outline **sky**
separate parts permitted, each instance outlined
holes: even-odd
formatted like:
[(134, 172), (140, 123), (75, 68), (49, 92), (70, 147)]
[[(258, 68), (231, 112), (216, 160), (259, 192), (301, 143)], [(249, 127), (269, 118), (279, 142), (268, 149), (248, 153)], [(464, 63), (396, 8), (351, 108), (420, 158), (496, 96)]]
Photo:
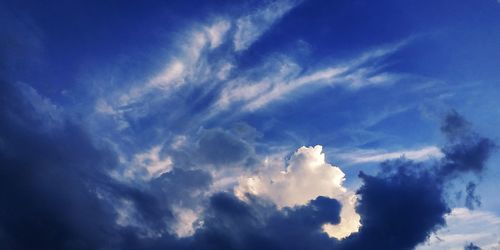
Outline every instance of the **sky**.
[(368, 249), (375, 250), (500, 249), (499, 146), (500, 134), (500, 2), (495, 0), (459, 1), (268, 0), (256, 1), (62, 1), (0, 0), (0, 248), (16, 250), (100, 249), (104, 250), (209, 249), (330, 249), (335, 250)]

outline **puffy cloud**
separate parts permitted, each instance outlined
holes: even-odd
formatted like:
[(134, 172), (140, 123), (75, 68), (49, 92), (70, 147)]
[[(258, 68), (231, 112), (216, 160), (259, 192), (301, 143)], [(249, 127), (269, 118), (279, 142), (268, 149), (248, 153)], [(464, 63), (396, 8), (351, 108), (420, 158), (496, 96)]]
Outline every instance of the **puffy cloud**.
[(274, 202), (279, 208), (296, 206), (305, 204), (319, 196), (327, 197), (339, 200), (342, 205), (340, 224), (334, 226), (328, 224), (324, 226), (324, 230), (332, 237), (343, 238), (358, 230), (360, 217), (354, 210), (356, 203), (356, 196), (342, 185), (345, 175), (338, 167), (331, 165), (326, 162), (322, 147), (318, 145), (314, 147), (301, 147), (294, 153), (285, 169), (281, 169), (281, 166), (271, 165), (259, 171), (258, 175), (241, 178), (238, 186), (235, 191), (240, 198), (245, 199), (246, 193), (266, 198)]

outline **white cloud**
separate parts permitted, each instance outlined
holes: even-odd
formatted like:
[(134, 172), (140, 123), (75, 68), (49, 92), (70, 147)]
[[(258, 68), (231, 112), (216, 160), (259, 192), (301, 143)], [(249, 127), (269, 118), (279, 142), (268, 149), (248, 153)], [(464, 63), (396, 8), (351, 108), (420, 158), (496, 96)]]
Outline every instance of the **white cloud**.
[[(230, 20), (219, 20), (210, 24), (194, 28), (182, 36), (179, 36), (176, 43), (178, 48), (174, 50), (173, 56), (168, 61), (163, 69), (145, 82), (133, 87), (125, 93), (120, 96), (118, 106), (122, 107), (141, 100), (149, 93), (159, 90), (165, 92), (171, 91), (187, 83), (198, 83), (202, 82), (209, 72), (213, 70), (207, 65), (201, 65), (205, 59), (204, 55), (220, 46), (224, 41), (231, 26)], [(218, 70), (223, 77), (231, 69), (225, 64), (223, 64), (221, 69)], [(214, 78), (217, 76), (209, 76)]]
[[(315, 86), (340, 84), (355, 89), (372, 85), (391, 84), (402, 78), (402, 76), (386, 72), (380, 72), (381, 65), (377, 62), (399, 49), (405, 42), (395, 44), (375, 49), (364, 53), (357, 57), (350, 60), (345, 63), (322, 68), (305, 71), (303, 66), (287, 57), (277, 57), (271, 58), (261, 66), (246, 72), (242, 72), (239, 77), (229, 81), (221, 92), (218, 100), (215, 105), (215, 112), (227, 109), (234, 105), (240, 105), (242, 111), (255, 111), (273, 102), (284, 98), (291, 93), (297, 91), (306, 86)], [(255, 79), (255, 76), (260, 76), (260, 79)], [(370, 63), (376, 65), (371, 67)]]
[(231, 25), (229, 22), (224, 20), (216, 23), (210, 27), (206, 28), (206, 30), (210, 43), (210, 48), (213, 49), (218, 47), (222, 44), (224, 37), (224, 36), (229, 29), (230, 29)]
[(246, 49), (253, 43), (279, 19), (290, 10), (297, 5), (299, 1), (274, 1), (269, 5), (250, 14), (236, 20), (236, 30), (233, 42), (235, 51), (241, 51)]
[(325, 161), (325, 156), (322, 152), (322, 146), (318, 146), (312, 147), (302, 147), (297, 150), (291, 158), (286, 168), (278, 164), (267, 164), (259, 171), (257, 175), (241, 177), (239, 181), (239, 185), (235, 188), (236, 195), (245, 201), (244, 193), (248, 193), (266, 198), (272, 201), (280, 208), (306, 204), (311, 200), (319, 196), (324, 196), (336, 199), (342, 204), (342, 209), (340, 214), (341, 220), (340, 224), (336, 225), (326, 225), (322, 228), (331, 237), (342, 238), (348, 236), (353, 232), (357, 232), (360, 225), (360, 217), (355, 211), (356, 197), (354, 193), (349, 191), (342, 186), (345, 175), (338, 167), (331, 165)]
[(491, 250), (500, 249), (500, 217), (488, 211), (473, 210), (469, 210), (466, 208), (454, 208), (450, 214), (446, 216), (446, 220), (447, 226), (439, 231), (434, 235), (430, 239), (427, 243), (423, 244), (416, 249), (421, 250), (436, 250), (440, 249), (459, 250), (464, 249), (464, 244), (472, 242), (479, 246), (484, 250)]
[(428, 146), (419, 149), (411, 150), (405, 150), (390, 152), (379, 150), (365, 150), (359, 149), (349, 153), (337, 153), (337, 156), (341, 159), (348, 161), (349, 163), (356, 164), (365, 163), (384, 162), (382, 161), (397, 159), (403, 157), (410, 160), (417, 161), (424, 161), (434, 159), (439, 159), (444, 156), (440, 149), (435, 146)]
[(196, 223), (198, 221), (200, 212), (187, 208), (174, 206), (172, 209), (176, 220), (172, 225), (171, 229), (175, 234), (176, 236), (181, 238), (186, 237), (192, 236), (199, 227)]
[(173, 163), (171, 157), (167, 156), (163, 157), (161, 155), (162, 145), (158, 145), (153, 147), (149, 150), (135, 155), (132, 162), (127, 162), (127, 168), (124, 173), (124, 177), (128, 179), (135, 179), (140, 178), (145, 180), (149, 180), (157, 177), (172, 170)]
[(156, 76), (150, 81), (150, 85), (160, 88), (167, 88), (178, 85), (182, 84), (184, 81), (183, 77), (184, 77), (185, 72), (186, 68), (184, 63), (179, 60), (173, 60), (166, 68), (165, 70)]

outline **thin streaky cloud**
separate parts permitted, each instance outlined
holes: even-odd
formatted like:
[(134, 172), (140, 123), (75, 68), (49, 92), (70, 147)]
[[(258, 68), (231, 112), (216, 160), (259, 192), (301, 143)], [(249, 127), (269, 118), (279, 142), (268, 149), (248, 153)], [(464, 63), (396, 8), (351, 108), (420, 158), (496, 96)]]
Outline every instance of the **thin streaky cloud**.
[(428, 146), (419, 149), (405, 150), (393, 151), (379, 150), (375, 150), (359, 149), (355, 150), (351, 149), (349, 153), (337, 153), (336, 157), (345, 161), (350, 164), (357, 164), (374, 163), (397, 159), (400, 158), (404, 158), (415, 161), (424, 161), (428, 160), (439, 159), (444, 156), (440, 149), (435, 146)]

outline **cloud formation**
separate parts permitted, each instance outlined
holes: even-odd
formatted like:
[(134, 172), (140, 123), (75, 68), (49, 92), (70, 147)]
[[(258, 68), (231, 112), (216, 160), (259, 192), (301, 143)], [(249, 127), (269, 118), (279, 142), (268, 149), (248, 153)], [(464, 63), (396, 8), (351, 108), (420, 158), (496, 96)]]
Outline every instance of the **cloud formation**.
[[(406, 69), (417, 67), (394, 63), (419, 46), (402, 34), (361, 46), (350, 40), (353, 46), (348, 49), (330, 46), (339, 42), (341, 34), (366, 34), (341, 22), (336, 11), (352, 6), (347, 3), (306, 2), (282, 0), (244, 3), (220, 2), (215, 6), (199, 2), (196, 9), (184, 1), (136, 4), (133, 8), (112, 5), (108, 13), (105, 3), (85, 5), (81, 12), (68, 10), (66, 5), (53, 5), (24, 12), (9, 8), (26, 4), (0, 3), (1, 36), (0, 66), (0, 249), (146, 250), (167, 249), (375, 249), (393, 250), (423, 248), (493, 249), (498, 246), (498, 215), (484, 210), (478, 187), (496, 147), (492, 139), (479, 135), (463, 117), (453, 110), (445, 116), (441, 129), (447, 143), (437, 147), (435, 138), (418, 141), (411, 135), (413, 116), (402, 121), (403, 133), (397, 134), (412, 150), (357, 150), (347, 146), (341, 135), (331, 137), (337, 130), (336, 124), (353, 124), (352, 116), (366, 116), (354, 106), (369, 106), (389, 97), (403, 100), (393, 87), (415, 92), (419, 103), (425, 102), (419, 94), (437, 91), (427, 86), (400, 85), (407, 79), (421, 79)], [(380, 115), (379, 106), (367, 109), (375, 114), (362, 126), (375, 127), (394, 114), (403, 115), (411, 109), (398, 104), (394, 111)], [(345, 155), (327, 155), (351, 161), (352, 166), (335, 166), (328, 162), (321, 145), (346, 147)], [(100, 80), (95, 83), (80, 75), (93, 75), (92, 67), (111, 72), (110, 83)], [(30, 70), (32, 58), (43, 48), (47, 61)], [(362, 141), (355, 148), (382, 148), (389, 143)], [(317, 34), (288, 34), (290, 30), (299, 30), (305, 28)], [(26, 14), (34, 16), (17, 23), (16, 18)], [(125, 53), (134, 46), (140, 56)], [(158, 22), (160, 29), (148, 28), (150, 22)], [(386, 35), (374, 21), (378, 34)], [(281, 138), (282, 134), (293, 137), (293, 141)], [(180, 25), (184, 18), (195, 21)], [(391, 19), (390, 30), (398, 29)], [(420, 149), (411, 145), (431, 145)], [(110, 68), (101, 65), (109, 59)], [(153, 12), (141, 13), (144, 7)], [(358, 169), (367, 170), (354, 176)], [(115, 61), (114, 53), (123, 59)], [(31, 20), (44, 27), (39, 29)]]
[(353, 192), (347, 190), (343, 185), (345, 175), (338, 167), (328, 164), (322, 151), (322, 147), (318, 145), (314, 147), (301, 147), (294, 153), (288, 162), (286, 168), (282, 169), (282, 166), (271, 164), (260, 169), (258, 175), (245, 177), (240, 178), (239, 186), (234, 190), (240, 198), (245, 199), (245, 195), (249, 194), (269, 199), (280, 208), (297, 206), (306, 204), (311, 200), (319, 196), (323, 196), (340, 201), (342, 206), (340, 215), (341, 219), (339, 225), (335, 226), (328, 224), (323, 225), (323, 229), (330, 237), (341, 238), (347, 237), (352, 233), (358, 231), (360, 217), (354, 210), (356, 203), (356, 197)]

